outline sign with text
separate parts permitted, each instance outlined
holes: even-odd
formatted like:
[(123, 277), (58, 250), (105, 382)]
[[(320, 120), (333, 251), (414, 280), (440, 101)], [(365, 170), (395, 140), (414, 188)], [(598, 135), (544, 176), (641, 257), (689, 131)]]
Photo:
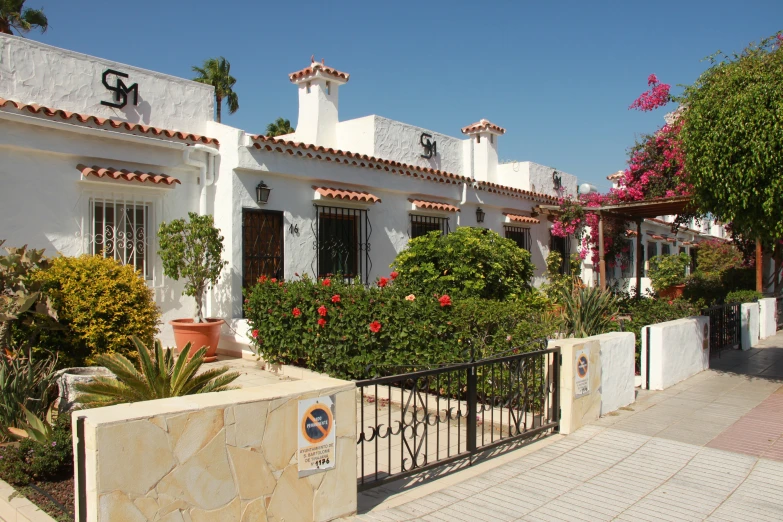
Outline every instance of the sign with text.
[(334, 413), (335, 395), (298, 401), (298, 469), (300, 477), (335, 468), (335, 438)]
[(589, 363), (588, 354), (585, 349), (576, 350), (575, 357), (575, 375), (574, 398), (578, 398), (590, 394), (589, 377)]

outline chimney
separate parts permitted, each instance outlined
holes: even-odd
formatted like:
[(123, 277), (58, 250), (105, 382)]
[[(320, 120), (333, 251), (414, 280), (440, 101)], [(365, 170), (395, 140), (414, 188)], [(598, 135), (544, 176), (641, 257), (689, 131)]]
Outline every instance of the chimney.
[(479, 121), (461, 129), (462, 133), (468, 135), (470, 139), (473, 152), (473, 176), (476, 181), (483, 181), (497, 183), (498, 149), (498, 137), (504, 134), (507, 130), (492, 123), (485, 119)]
[(295, 136), (297, 141), (328, 147), (336, 147), (337, 143), (336, 134), (336, 128), (338, 121), (338, 88), (349, 80), (349, 74), (341, 72), (324, 64), (323, 59), (319, 64), (312, 56), (310, 66), (289, 75), (290, 81), (298, 86), (299, 92), (299, 110)]

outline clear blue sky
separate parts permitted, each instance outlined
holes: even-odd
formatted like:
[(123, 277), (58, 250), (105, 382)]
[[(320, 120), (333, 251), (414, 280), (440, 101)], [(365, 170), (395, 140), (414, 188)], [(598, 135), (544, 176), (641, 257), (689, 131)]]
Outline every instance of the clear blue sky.
[(351, 75), (351, 81), (340, 91), (340, 120), (376, 114), (457, 136), (461, 127), (485, 117), (508, 130), (499, 143), (501, 159), (532, 160), (569, 172), (606, 190), (605, 176), (625, 166), (627, 149), (639, 133), (651, 132), (662, 123), (664, 109), (649, 114), (626, 109), (645, 88), (650, 72), (673, 86), (692, 83), (707, 66), (701, 59), (718, 50), (733, 51), (783, 28), (783, 3), (779, 0), (643, 1), (589, 2), (423, 1), (357, 2), (321, 1), (183, 1), (27, 0), (28, 7), (43, 6), (51, 24), (47, 34), (30, 33), (29, 37), (46, 43), (181, 77), (192, 78), (191, 67), (209, 57), (224, 55), (231, 63), (241, 109), (234, 115), (224, 117), (224, 123), (261, 134), (269, 122), (282, 115), (297, 124), (297, 92), (286, 75), (307, 65), (311, 55)]

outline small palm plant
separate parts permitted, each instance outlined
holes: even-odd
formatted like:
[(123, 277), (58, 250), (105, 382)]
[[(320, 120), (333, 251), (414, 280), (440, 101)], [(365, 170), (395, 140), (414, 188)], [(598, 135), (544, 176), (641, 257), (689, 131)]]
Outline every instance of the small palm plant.
[(563, 329), (566, 336), (572, 335), (576, 338), (582, 338), (605, 333), (613, 330), (615, 317), (619, 310), (618, 300), (611, 292), (595, 287), (589, 288), (576, 288), (572, 291), (564, 290), (561, 295)]
[(228, 385), (240, 376), (238, 372), (230, 372), (228, 367), (216, 368), (197, 374), (204, 360), (207, 348), (200, 348), (189, 358), (190, 343), (175, 357), (172, 350), (164, 350), (159, 340), (155, 341), (154, 353), (134, 336), (132, 340), (138, 352), (139, 358), (139, 366), (138, 370), (127, 358), (120, 354), (103, 354), (98, 357), (98, 362), (115, 374), (116, 378), (96, 377), (93, 382), (76, 384), (75, 388), (80, 394), (78, 400), (86, 409), (117, 404), (229, 390), (235, 388)]

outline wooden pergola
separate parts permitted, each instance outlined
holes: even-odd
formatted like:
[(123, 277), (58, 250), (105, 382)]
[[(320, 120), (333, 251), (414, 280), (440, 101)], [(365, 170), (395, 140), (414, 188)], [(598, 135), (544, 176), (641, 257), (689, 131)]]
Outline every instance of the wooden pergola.
[[(640, 259), (642, 247), (642, 240), (641, 225), (644, 219), (667, 215), (675, 215), (683, 213), (688, 207), (692, 198), (688, 196), (681, 196), (677, 197), (666, 198), (609, 205), (598, 207), (591, 207), (587, 210), (598, 215), (598, 235), (600, 284), (602, 289), (606, 290), (606, 263), (604, 258), (603, 221), (604, 216), (617, 217), (631, 222), (635, 222), (637, 227), (635, 255), (636, 269), (636, 288), (637, 296), (641, 296), (642, 260)], [(536, 209), (539, 213), (547, 215), (557, 215), (560, 209), (560, 205), (539, 205)]]

